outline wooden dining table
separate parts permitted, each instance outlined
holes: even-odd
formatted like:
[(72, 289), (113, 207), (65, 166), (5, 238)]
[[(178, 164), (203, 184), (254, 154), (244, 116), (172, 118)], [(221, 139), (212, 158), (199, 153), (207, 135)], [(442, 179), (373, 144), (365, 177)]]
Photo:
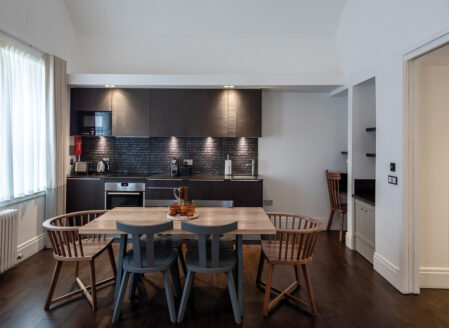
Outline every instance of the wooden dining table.
[[(243, 316), (243, 235), (274, 235), (277, 231), (262, 207), (234, 207), (230, 208), (218, 207), (198, 207), (196, 210), (200, 216), (188, 222), (204, 226), (211, 226), (224, 224), (236, 221), (238, 222), (238, 229), (227, 234), (236, 236), (237, 270), (236, 281), (240, 311)], [(101, 234), (120, 235), (120, 241), (118, 265), (118, 269), (116, 283), (116, 294), (119, 288), (123, 272), (122, 268), (123, 258), (127, 251), (128, 235), (118, 230), (115, 222), (120, 221), (128, 224), (141, 225), (148, 225), (161, 223), (167, 221), (167, 207), (116, 207), (83, 226), (79, 228), (79, 234)], [(181, 230), (181, 221), (174, 221), (173, 229), (163, 233), (168, 234), (188, 237), (191, 233)]]

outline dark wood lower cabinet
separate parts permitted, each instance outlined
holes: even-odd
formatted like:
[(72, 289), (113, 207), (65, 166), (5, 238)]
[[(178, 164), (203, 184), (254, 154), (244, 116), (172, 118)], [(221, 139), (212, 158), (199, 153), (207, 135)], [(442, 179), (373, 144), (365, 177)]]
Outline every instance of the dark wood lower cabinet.
[(259, 180), (260, 181), (231, 181), (231, 189), (232, 195), (234, 202), (234, 207), (261, 207), (263, 204), (263, 181)]
[[(189, 200), (233, 200), (236, 207), (258, 207), (263, 205), (263, 180), (253, 181), (240, 181), (218, 180), (183, 180), (181, 178), (178, 180), (147, 180), (147, 187), (164, 187), (175, 188), (181, 186), (189, 186)], [(173, 190), (155, 189), (146, 189), (146, 199), (174, 199)]]
[(193, 200), (232, 200), (231, 189), (231, 181), (203, 181), (205, 180), (198, 181), (192, 180), (188, 183), (189, 187), (190, 197)]
[[(180, 177), (179, 179), (155, 180), (146, 180), (146, 184), (145, 199), (159, 200), (174, 199), (173, 188), (181, 186), (189, 186), (189, 200), (234, 200), (234, 207), (260, 207), (263, 203), (263, 180), (251, 181), (207, 180), (184, 180)], [(66, 209), (67, 213), (78, 211), (104, 209), (104, 182), (119, 182), (123, 179), (105, 178), (67, 178), (67, 196)]]
[(104, 209), (104, 180), (101, 178), (67, 178), (66, 203), (66, 213), (88, 210), (97, 210)]
[[(145, 199), (162, 200), (168, 200), (175, 199), (173, 189), (163, 189), (166, 188), (174, 188), (186, 185), (186, 182), (181, 179), (173, 179), (169, 180), (147, 180), (146, 184)], [(162, 189), (156, 189), (160, 187)]]

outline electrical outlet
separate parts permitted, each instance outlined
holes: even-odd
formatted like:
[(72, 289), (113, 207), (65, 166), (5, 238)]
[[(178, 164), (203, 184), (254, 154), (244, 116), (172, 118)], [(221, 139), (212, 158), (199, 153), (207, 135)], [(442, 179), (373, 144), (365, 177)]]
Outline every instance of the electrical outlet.
[(186, 166), (192, 166), (193, 164), (193, 160), (191, 159), (184, 159), (183, 161), (183, 165)]
[(397, 185), (398, 183), (398, 178), (395, 176), (388, 175), (388, 183), (390, 184)]
[(264, 200), (263, 202), (263, 206), (273, 206), (273, 200)]

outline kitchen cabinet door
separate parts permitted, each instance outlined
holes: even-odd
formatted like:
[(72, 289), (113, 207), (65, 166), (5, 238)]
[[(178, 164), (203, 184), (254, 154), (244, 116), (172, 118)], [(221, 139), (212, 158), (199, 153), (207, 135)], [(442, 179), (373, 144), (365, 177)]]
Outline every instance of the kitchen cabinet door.
[(71, 88), (71, 111), (112, 111), (112, 89), (104, 88)]
[(155, 200), (175, 200), (174, 192), (173, 189), (163, 189), (166, 188), (176, 188), (182, 186), (186, 186), (188, 182), (181, 179), (174, 179), (167, 180), (147, 180), (146, 185), (145, 198)]
[(263, 204), (263, 181), (231, 181), (231, 186), (232, 198), (234, 201), (234, 207), (261, 207)]
[(186, 90), (185, 97), (186, 95), (185, 102), (187, 108), (186, 115), (186, 136), (193, 137), (227, 137), (227, 119), (228, 105), (227, 101), (228, 97), (226, 90), (213, 89), (193, 89), (191, 90)]
[(187, 96), (186, 90), (178, 89), (151, 89), (150, 102), (150, 136), (155, 137), (186, 136), (185, 126), (186, 112), (186, 104), (185, 100)]
[(137, 136), (148, 137), (150, 134), (150, 89), (114, 89), (112, 95), (112, 136)]
[(192, 180), (188, 182), (189, 188), (189, 198), (193, 200), (233, 200), (231, 193), (231, 186), (229, 181), (199, 180)]
[(104, 201), (105, 194), (104, 191), (104, 181), (100, 178), (67, 178), (66, 201), (66, 213), (88, 210), (100, 210), (105, 208)]
[(359, 200), (355, 200), (354, 205), (355, 227), (355, 247), (356, 251), (366, 258), (369, 262), (373, 263), (373, 258), (375, 247), (375, 207)]
[(228, 90), (228, 137), (261, 137), (261, 90), (240, 90), (237, 89), (233, 90)]

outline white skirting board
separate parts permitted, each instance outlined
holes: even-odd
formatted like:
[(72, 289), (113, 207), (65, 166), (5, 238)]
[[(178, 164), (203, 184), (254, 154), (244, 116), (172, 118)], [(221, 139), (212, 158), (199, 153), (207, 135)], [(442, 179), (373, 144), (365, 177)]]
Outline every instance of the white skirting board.
[(18, 245), (18, 249), (17, 252), (18, 256), (22, 256), (21, 257), (19, 261), (22, 261), (27, 258), (35, 254), (46, 247), (46, 233), (43, 233), (25, 242)]
[(406, 290), (400, 275), (400, 271), (399, 267), (395, 265), (377, 252), (375, 252), (373, 258), (373, 269), (377, 272), (385, 279), (402, 293), (408, 293), (408, 291)]
[(420, 271), (420, 288), (434, 288), (449, 289), (449, 267), (421, 267), (419, 271)]

